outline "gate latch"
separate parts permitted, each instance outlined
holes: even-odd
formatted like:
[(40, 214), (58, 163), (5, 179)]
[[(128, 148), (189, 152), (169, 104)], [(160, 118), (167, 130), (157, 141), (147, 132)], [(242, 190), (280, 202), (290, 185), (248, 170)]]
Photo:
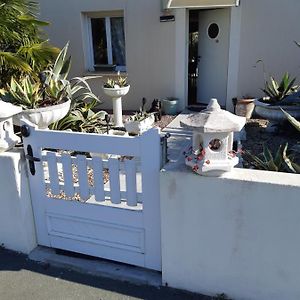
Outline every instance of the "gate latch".
[(40, 162), (41, 160), (42, 159), (33, 156), (33, 151), (31, 145), (28, 145), (27, 148), (27, 155), (26, 153), (25, 157), (28, 161), (30, 172), (34, 177), (36, 171), (35, 168), (35, 162)]

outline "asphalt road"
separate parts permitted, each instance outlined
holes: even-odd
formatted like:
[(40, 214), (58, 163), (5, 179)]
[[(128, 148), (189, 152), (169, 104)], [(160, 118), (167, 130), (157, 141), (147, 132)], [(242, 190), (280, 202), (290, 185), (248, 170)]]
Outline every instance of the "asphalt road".
[(3, 249), (0, 249), (0, 300), (12, 300), (19, 299), (26, 300), (45, 299), (49, 300), (90, 299), (104, 300), (135, 299), (142, 299), (177, 300), (181, 299), (202, 300), (212, 300), (208, 297), (192, 294), (164, 287), (160, 288), (132, 284), (126, 282), (88, 275), (69, 270), (35, 262), (28, 259), (27, 256)]

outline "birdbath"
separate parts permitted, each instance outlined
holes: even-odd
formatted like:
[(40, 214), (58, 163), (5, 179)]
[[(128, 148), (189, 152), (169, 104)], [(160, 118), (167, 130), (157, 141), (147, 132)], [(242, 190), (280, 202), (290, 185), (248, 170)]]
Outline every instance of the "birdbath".
[(16, 135), (14, 134), (12, 117), (22, 111), (22, 108), (0, 100), (0, 152), (3, 152), (12, 148), (20, 141), (20, 138)]
[(193, 130), (193, 144), (185, 153), (185, 163), (193, 169), (193, 171), (200, 175), (211, 176), (219, 176), (225, 172), (228, 172), (232, 170), (234, 166), (238, 164), (239, 160), (233, 148), (233, 133), (241, 131), (245, 124), (247, 118), (243, 117), (237, 116), (227, 111), (222, 110), (216, 98), (211, 100), (206, 109), (199, 113), (190, 115), (186, 120), (181, 121), (181, 126)]
[(123, 121), (122, 118), (122, 96), (124, 96), (129, 92), (130, 86), (130, 85), (124, 87), (108, 88), (103, 87), (104, 92), (106, 95), (111, 97), (113, 102), (114, 125), (116, 127), (124, 127)]

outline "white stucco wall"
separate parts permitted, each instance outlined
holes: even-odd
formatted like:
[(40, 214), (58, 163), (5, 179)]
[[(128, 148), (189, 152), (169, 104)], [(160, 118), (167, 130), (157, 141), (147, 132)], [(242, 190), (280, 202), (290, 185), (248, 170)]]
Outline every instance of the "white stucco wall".
[[(171, 11), (176, 17), (176, 22), (160, 23), (158, 18), (162, 15), (161, 8), (161, 0), (87, 0), (83, 1), (77, 0), (39, 0), (41, 8), (41, 18), (51, 22), (51, 26), (46, 29), (52, 43), (61, 47), (69, 40), (73, 62), (71, 76), (78, 76), (87, 75), (84, 60), (84, 37), (83, 22), (81, 16), (82, 12), (89, 12), (123, 10), (125, 19), (126, 49), (127, 72), (132, 86), (130, 92), (123, 103), (124, 109), (139, 109), (142, 97), (148, 98), (150, 103), (154, 98), (163, 98), (169, 96), (178, 97), (181, 101), (181, 109), (185, 107), (187, 94), (187, 31), (186, 12), (184, 8)], [(257, 97), (263, 94), (260, 90), (264, 84), (263, 68), (261, 64), (256, 65), (257, 60), (262, 59), (265, 64), (265, 70), (279, 79), (285, 71), (289, 71), (294, 77), (300, 74), (300, 49), (294, 44), (294, 40), (300, 41), (299, 20), (300, 2), (296, 0), (285, 2), (281, 0), (243, 0), (238, 8), (232, 8), (232, 32), (230, 48), (227, 93), (227, 109), (232, 110), (231, 97), (252, 96)], [(111, 108), (110, 99), (103, 95), (101, 88), (102, 80), (98, 79), (91, 82), (93, 89), (104, 101), (102, 108)]]
[(194, 174), (182, 164), (172, 166), (172, 163), (166, 166), (166, 171), (161, 173), (161, 207), (162, 239), (162, 270), (163, 282), (169, 286), (210, 295), (225, 293), (232, 299), (278, 300), (287, 299), (291, 300), (300, 298), (299, 280), (300, 276), (300, 238), (298, 231), (300, 224), (300, 184), (299, 175), (250, 170), (237, 169), (222, 178), (204, 177)]
[[(141, 105), (141, 101), (142, 97), (146, 97), (149, 101), (155, 98), (161, 98), (169, 96), (183, 97), (176, 90), (176, 80), (175, 75), (176, 65), (175, 61), (176, 57), (176, 41), (175, 36), (176, 22), (160, 23), (159, 18), (161, 15), (161, 0), (141, 0), (137, 1), (133, 0), (66, 0), (62, 1), (58, 0), (40, 0), (41, 14), (41, 18), (50, 21), (51, 25), (46, 29), (52, 43), (61, 47), (69, 40), (70, 42), (70, 52), (72, 55), (72, 63), (71, 76), (77, 76), (88, 75), (85, 68), (84, 57), (83, 31), (81, 13), (88, 12), (123, 10), (125, 21), (126, 53), (127, 71), (129, 79), (131, 83), (131, 89), (128, 95), (124, 97), (123, 106), (124, 109), (138, 109)], [(102, 94), (101, 88), (102, 80), (98, 79), (91, 84), (96, 94), (99, 94), (104, 101), (102, 108), (112, 108), (110, 99)]]
[(30, 195), (29, 190), (29, 185), (26, 170), (25, 161), (23, 157), (22, 150), (12, 150), (0, 154), (0, 237), (0, 244), (9, 249), (22, 252), (28, 254), (36, 247), (36, 239)]
[(259, 89), (264, 87), (264, 83), (263, 68), (261, 64), (256, 65), (256, 62), (260, 59), (264, 61), (266, 71), (271, 75), (280, 80), (284, 72), (288, 71), (294, 76), (300, 76), (300, 49), (294, 43), (295, 40), (300, 42), (300, 23), (299, 19), (300, 1), (296, 0), (283, 1), (281, 0), (243, 0), (241, 3), (241, 15), (240, 50), (238, 80), (238, 96), (244, 96), (246, 95), (259, 96), (263, 94)]

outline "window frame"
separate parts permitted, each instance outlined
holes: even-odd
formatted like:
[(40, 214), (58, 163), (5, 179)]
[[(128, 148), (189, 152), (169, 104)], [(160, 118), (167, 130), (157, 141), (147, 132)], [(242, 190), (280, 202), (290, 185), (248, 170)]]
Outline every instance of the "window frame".
[[(93, 44), (92, 27), (91, 20), (98, 18), (105, 19), (105, 27), (107, 46), (107, 57), (108, 61), (107, 65), (113, 65), (112, 39), (111, 32), (111, 18), (118, 17), (123, 17), (124, 34), (125, 32), (125, 27), (124, 16), (123, 11), (112, 11), (110, 12), (104, 12), (96, 13), (98, 12), (88, 13), (84, 13), (84, 22), (86, 37), (87, 38), (83, 40), (86, 42), (86, 67), (88, 71), (95, 72), (95, 62)], [(126, 72), (126, 65), (122, 66), (116, 66), (115, 72)], [(126, 33), (125, 36), (125, 53), (127, 53), (126, 48)]]

